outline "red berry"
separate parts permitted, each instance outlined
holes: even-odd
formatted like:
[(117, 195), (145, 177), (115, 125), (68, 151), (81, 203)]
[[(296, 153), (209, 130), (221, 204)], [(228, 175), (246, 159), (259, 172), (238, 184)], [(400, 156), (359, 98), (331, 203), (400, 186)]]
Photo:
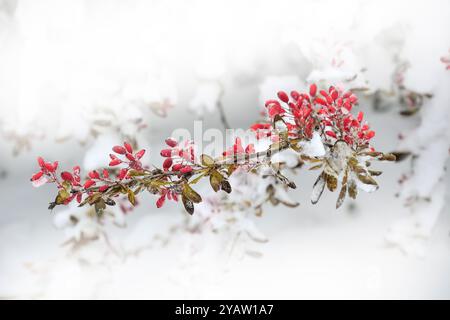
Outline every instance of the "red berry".
[(358, 122), (362, 122), (363, 118), (363, 112), (360, 111), (357, 116), (357, 118)]
[(73, 181), (73, 177), (71, 173), (66, 171), (65, 171), (61, 173), (61, 178), (65, 181), (73, 182), (71, 181)]
[(134, 156), (130, 153), (127, 153), (126, 156), (127, 159), (131, 161), (135, 161), (136, 160)]
[(50, 172), (54, 172), (55, 170), (54, 166), (50, 163), (45, 163), (44, 165), (45, 169), (46, 169)]
[(124, 142), (124, 146), (127, 152), (129, 153), (133, 153), (133, 149), (131, 145), (127, 142)]
[(286, 103), (289, 101), (289, 98), (287, 94), (285, 94), (287, 93), (283, 91), (279, 91), (277, 94), (278, 98), (282, 101)]
[(329, 137), (337, 138), (336, 134), (334, 133), (336, 132), (330, 131), (326, 131), (326, 133), (325, 131), (326, 135), (331, 136)]
[(164, 170), (168, 170), (172, 165), (173, 161), (173, 159), (169, 157), (168, 159), (167, 157), (163, 163), (163, 168)]
[(375, 136), (375, 132), (374, 131), (370, 131), (366, 134), (365, 139), (369, 140)]
[(317, 98), (316, 97), (315, 102), (320, 104), (324, 106), (328, 106), (327, 102), (321, 98)]
[(128, 172), (128, 169), (124, 168), (122, 169), (121, 169), (117, 177), (119, 180), (123, 180), (126, 176)]
[(110, 160), (109, 166), (116, 166), (122, 163), (123, 162), (119, 159), (115, 159), (111, 161)]
[(172, 150), (170, 149), (163, 149), (162, 151), (161, 149), (160, 155), (163, 157), (171, 157), (172, 153)]
[(180, 171), (183, 166), (182, 164), (175, 164), (174, 166), (173, 164), (172, 170), (175, 171)]
[(124, 147), (120, 146), (115, 146), (111, 149), (115, 152), (119, 154), (126, 154), (127, 150)]
[(167, 138), (165, 141), (166, 144), (171, 147), (176, 147), (178, 144), (176, 140), (172, 138)]
[(100, 187), (99, 187), (98, 191), (101, 192), (107, 191), (106, 190), (110, 187), (108, 185), (104, 185)]
[(103, 169), (103, 176), (104, 178), (108, 178), (109, 177), (109, 173), (107, 169)]
[(92, 179), (100, 179), (100, 176), (98, 172), (94, 170), (90, 172), (89, 172), (88, 176)]
[(290, 94), (292, 98), (296, 101), (300, 98), (300, 95), (297, 91), (293, 90), (295, 91), (291, 91)]
[(334, 90), (331, 92), (331, 96), (333, 100), (336, 100), (338, 98), (339, 94), (336, 90)]
[(187, 165), (183, 167), (179, 170), (182, 174), (185, 174), (190, 172), (194, 169), (191, 166)]
[(84, 185), (84, 188), (87, 189), (94, 185), (95, 185), (96, 182), (93, 180), (87, 180)]
[(37, 159), (38, 163), (41, 168), (45, 167), (45, 162), (43, 158), (42, 157), (38, 157)]
[(136, 153), (136, 157), (138, 160), (142, 158), (146, 151), (144, 150), (146, 149), (144, 149), (140, 150), (140, 151)]
[(41, 171), (35, 174), (31, 177), (31, 181), (34, 181), (39, 179), (43, 176), (43, 172)]
[(317, 91), (317, 85), (315, 84), (311, 84), (310, 86), (309, 93), (310, 91), (310, 96), (314, 97), (316, 95)]
[(163, 195), (157, 200), (156, 204), (157, 208), (161, 208), (163, 205), (165, 201), (166, 196), (164, 195)]

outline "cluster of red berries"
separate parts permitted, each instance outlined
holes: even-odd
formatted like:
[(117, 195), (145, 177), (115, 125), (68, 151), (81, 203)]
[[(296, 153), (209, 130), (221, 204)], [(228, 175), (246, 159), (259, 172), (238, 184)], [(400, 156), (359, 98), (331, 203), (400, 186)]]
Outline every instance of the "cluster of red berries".
[(181, 147), (176, 140), (172, 138), (169, 138), (165, 140), (165, 142), (168, 148), (161, 150), (160, 155), (165, 158), (166, 158), (163, 163), (163, 171), (169, 171), (169, 170), (185, 174), (190, 172), (193, 170), (192, 166), (195, 161), (195, 147), (193, 141), (186, 141)]
[(237, 155), (244, 155), (242, 154), (250, 155), (255, 153), (255, 151), (254, 144), (248, 144), (245, 149), (242, 145), (242, 141), (241, 138), (237, 137), (232, 147), (222, 153), (223, 156), (226, 157)]
[(125, 156), (125, 159), (119, 159), (116, 155), (112, 154), (109, 155), (111, 159), (109, 166), (116, 166), (124, 163), (128, 165), (129, 168), (137, 170), (142, 170), (142, 164), (139, 160), (145, 155), (145, 150), (143, 149), (133, 154), (133, 150), (132, 146), (128, 142), (124, 142), (123, 146), (114, 146), (112, 149), (116, 154)]
[[(374, 137), (376, 132), (369, 130), (369, 124), (363, 121), (363, 113), (359, 112), (355, 118), (351, 112), (354, 106), (358, 104), (358, 97), (349, 91), (345, 93), (332, 85), (326, 90), (318, 90), (317, 84), (311, 84), (309, 90), (309, 94), (295, 91), (291, 91), (289, 95), (283, 91), (279, 91), (277, 95), (280, 100), (268, 100), (265, 104), (269, 116), (271, 120), (282, 119), (288, 129), (289, 136), (293, 137), (310, 139), (317, 128), (321, 129), (323, 139), (328, 140), (344, 140), (352, 147), (356, 147), (360, 145), (368, 144), (369, 140)], [(256, 138), (269, 137), (273, 137), (275, 134), (272, 123), (257, 123), (250, 128), (256, 132)]]

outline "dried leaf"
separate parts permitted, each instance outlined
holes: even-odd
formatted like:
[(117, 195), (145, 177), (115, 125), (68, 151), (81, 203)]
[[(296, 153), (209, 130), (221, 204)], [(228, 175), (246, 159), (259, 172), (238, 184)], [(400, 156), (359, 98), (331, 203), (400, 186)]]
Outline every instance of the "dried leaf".
[(399, 151), (401, 152), (391, 152), (391, 154), (392, 154), (396, 157), (396, 161), (399, 162), (404, 160), (408, 158), (411, 154), (410, 152), (403, 152)]
[(183, 188), (182, 195), (194, 203), (200, 203), (202, 200), (201, 196), (193, 189), (188, 185), (190, 184), (185, 183), (183, 186)]
[(354, 180), (352, 179), (351, 179), (348, 184), (348, 191), (350, 198), (355, 199), (356, 199), (357, 193), (357, 186)]
[(135, 196), (134, 192), (130, 189), (128, 187), (127, 192), (127, 196), (130, 203), (134, 206), (135, 206)]
[(221, 183), (224, 178), (217, 170), (213, 170), (210, 175), (210, 182), (211, 186), (215, 192), (217, 192), (219, 191), (221, 187)]
[(338, 209), (343, 203), (344, 202), (347, 191), (347, 185), (345, 184), (343, 184), (338, 197), (336, 204), (336, 209)]
[(365, 175), (357, 174), (358, 179), (363, 183), (365, 184), (378, 186), (377, 182), (370, 176), (369, 175)]
[(209, 166), (215, 165), (214, 164), (214, 159), (207, 155), (203, 154), (201, 156), (201, 161), (202, 165), (210, 167)]
[(100, 200), (96, 202), (94, 208), (95, 206), (95, 211), (98, 217), (101, 217), (103, 214), (104, 210), (106, 207), (106, 205), (102, 198)]
[(140, 176), (146, 175), (145, 171), (140, 171), (132, 169), (127, 172), (127, 175), (131, 177)]
[(326, 174), (322, 173), (318, 178), (314, 184), (312, 193), (311, 198), (311, 200), (312, 204), (316, 204), (319, 200), (322, 194), (325, 187), (325, 183), (326, 183), (324, 176)]
[(333, 175), (327, 174), (326, 176), (326, 180), (327, 188), (332, 192), (336, 190), (338, 181), (336, 177)]
[(370, 170), (367, 171), (369, 172), (371, 176), (378, 176), (382, 174), (382, 171)]
[(191, 215), (193, 215), (194, 211), (194, 206), (192, 201), (187, 198), (183, 193), (182, 195), (182, 200), (185, 210)]
[(113, 206), (117, 203), (112, 199), (109, 198), (105, 200), (105, 204), (111, 206)]
[(90, 206), (91, 205), (92, 205), (96, 203), (101, 197), (102, 196), (101, 193), (95, 193), (91, 195), (86, 199)]
[(234, 164), (232, 164), (228, 166), (227, 173), (229, 177), (237, 168), (238, 167)]
[(60, 189), (57, 196), (55, 200), (55, 204), (58, 205), (64, 204), (65, 201), (70, 197), (70, 193), (65, 189)]
[(316, 165), (308, 169), (312, 171), (313, 170), (317, 170), (321, 168), (322, 168), (323, 164), (318, 164), (320, 165)]
[(379, 160), (390, 161), (396, 161), (396, 156), (393, 154), (383, 154), (379, 159)]
[(230, 194), (232, 190), (230, 183), (229, 184), (228, 180), (224, 179), (221, 182), (221, 189), (227, 193)]

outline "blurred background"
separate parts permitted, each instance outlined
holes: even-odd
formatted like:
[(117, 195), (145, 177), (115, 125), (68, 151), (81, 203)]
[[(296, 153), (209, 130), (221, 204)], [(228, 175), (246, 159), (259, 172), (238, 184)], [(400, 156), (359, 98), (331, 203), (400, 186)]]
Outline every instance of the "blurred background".
[[(418, 1), (232, 1), (0, 0), (0, 299), (86, 298), (195, 299), (407, 298), (450, 299), (450, 235), (448, 162), (450, 146), (450, 2), (446, 0)], [(183, 127), (193, 133), (194, 121), (200, 120), (204, 129), (247, 128), (260, 119), (265, 99), (274, 98), (278, 90), (306, 90), (312, 81), (323, 87), (334, 85), (353, 90), (360, 99), (360, 105), (376, 134), (373, 143), (377, 150), (399, 152), (402, 162), (374, 164), (384, 173), (377, 179), (381, 187), (376, 193), (362, 194), (335, 210), (336, 194), (326, 193), (317, 205), (311, 205), (310, 196), (316, 172), (285, 169), (297, 186), (297, 190), (277, 190), (280, 203), (264, 203), (262, 213), (254, 209), (268, 184), (259, 177), (238, 177), (231, 182), (236, 194), (229, 197), (214, 194), (206, 184), (198, 186), (206, 200), (192, 218), (177, 203), (169, 203), (157, 210), (154, 196), (143, 193), (135, 210), (113, 208), (103, 220), (95, 219), (86, 208), (58, 207), (51, 212), (46, 208), (55, 195), (55, 186), (32, 187), (28, 180), (37, 170), (36, 156), (60, 161), (60, 168), (70, 168), (79, 163), (85, 172), (107, 165), (110, 148), (126, 140), (147, 151), (146, 163), (160, 166), (164, 139)], [(222, 206), (231, 202), (238, 206)]]

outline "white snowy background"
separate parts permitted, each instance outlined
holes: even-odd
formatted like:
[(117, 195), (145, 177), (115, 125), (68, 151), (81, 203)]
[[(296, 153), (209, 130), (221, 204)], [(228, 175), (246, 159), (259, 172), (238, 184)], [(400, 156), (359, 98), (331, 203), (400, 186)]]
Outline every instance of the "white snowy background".
[[(450, 74), (440, 57), (450, 58), (450, 1), (232, 1), (0, 0), (0, 298), (88, 298), (136, 298), (153, 299), (176, 298), (296, 299), (303, 298), (450, 298), (450, 258), (449, 175), (445, 168), (449, 164)], [(161, 165), (159, 154), (163, 140), (179, 127), (193, 131), (194, 121), (202, 118), (204, 128), (224, 129), (217, 105), (219, 101), (231, 128), (247, 128), (259, 119), (264, 100), (275, 97), (277, 90), (304, 90), (311, 81), (326, 85), (340, 83), (349, 88), (365, 88), (359, 92), (360, 107), (376, 132), (374, 144), (379, 151), (409, 151), (415, 156), (398, 163), (374, 164), (385, 173), (378, 178), (380, 189), (375, 193), (359, 195), (357, 201), (348, 201), (335, 211), (336, 194), (325, 193), (318, 205), (312, 205), (309, 199), (316, 173), (303, 170), (292, 176), (298, 188), (289, 192), (290, 199), (301, 204), (295, 208), (265, 205), (261, 218), (247, 212), (228, 212), (238, 222), (230, 225), (214, 216), (211, 228), (196, 228), (213, 215), (206, 202), (193, 218), (172, 202), (157, 210), (154, 197), (143, 193), (138, 208), (124, 216), (118, 211), (103, 226), (85, 217), (84, 209), (56, 208), (52, 213), (46, 209), (56, 190), (50, 186), (34, 189), (28, 179), (37, 170), (36, 156), (58, 161), (65, 169), (80, 164), (85, 172), (106, 164), (109, 147), (131, 137), (148, 150), (146, 157), (150, 163)], [(400, 76), (408, 91), (432, 94), (413, 116), (401, 116), (400, 91), (396, 85), (402, 66), (407, 66)], [(259, 182), (250, 180), (236, 182), (236, 201), (256, 200)], [(98, 239), (72, 246), (84, 234)], [(81, 221), (73, 227), (67, 217), (72, 213)], [(381, 95), (381, 107), (372, 107)], [(210, 188), (205, 185), (202, 194), (211, 194)]]

